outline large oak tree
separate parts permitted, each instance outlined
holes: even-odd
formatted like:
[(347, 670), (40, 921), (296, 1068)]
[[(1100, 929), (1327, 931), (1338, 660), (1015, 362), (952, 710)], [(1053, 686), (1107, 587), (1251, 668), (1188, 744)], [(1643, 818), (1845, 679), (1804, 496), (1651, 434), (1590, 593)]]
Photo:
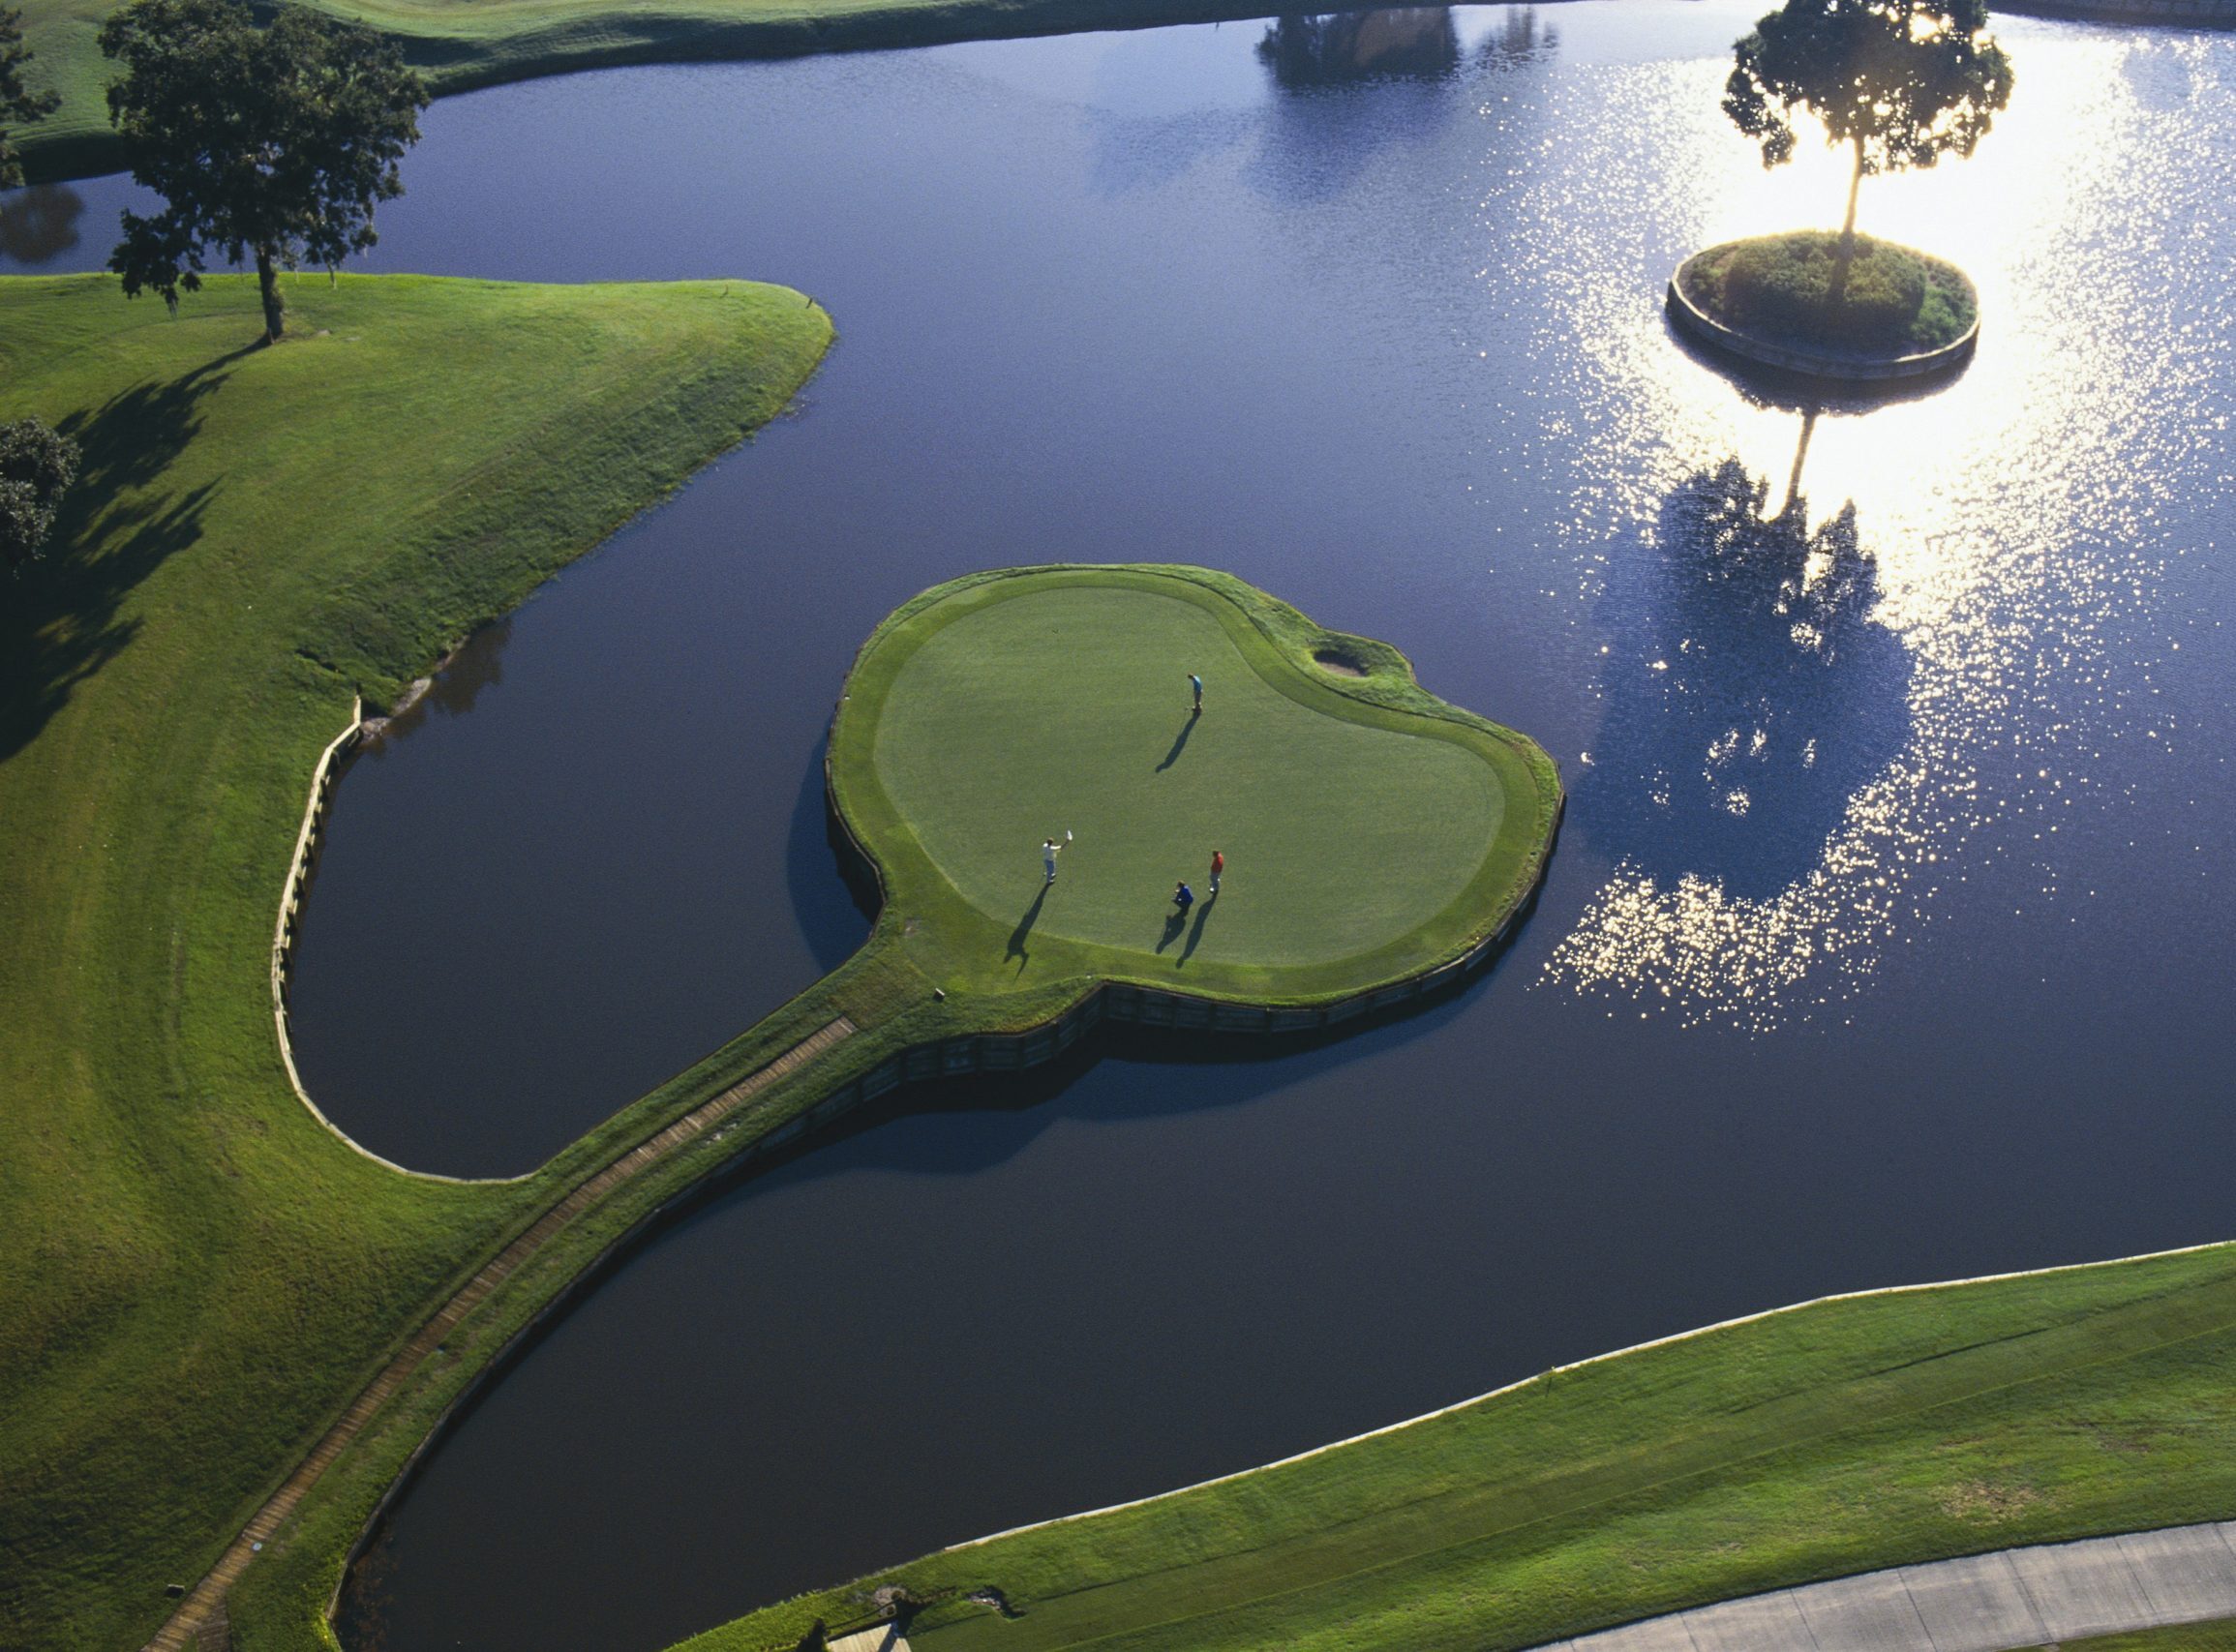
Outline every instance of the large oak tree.
[(124, 237), (109, 261), (130, 295), (152, 289), (175, 308), (179, 291), (196, 291), (210, 250), (236, 263), (253, 257), (260, 283), (267, 341), (278, 341), (285, 325), (277, 270), (311, 265), (330, 269), (375, 243), (374, 208), (403, 193), (396, 162), (417, 136), (416, 113), (428, 104), (424, 84), (392, 44), (369, 30), (295, 6), (284, 6), (265, 30), (239, 0), (134, 0), (103, 24), (100, 46), (125, 70), (107, 93), (112, 121), (124, 138), (134, 179), (165, 196), (165, 209), (151, 216), (124, 213)]
[(1830, 145), (1851, 149), (1854, 166), (1832, 290), (1837, 295), (1852, 258), (1859, 184), (1866, 174), (1932, 166), (1946, 154), (1969, 157), (2011, 94), (2012, 73), (2007, 54), (1984, 31), (1988, 15), (1982, 0), (1789, 0), (1782, 10), (1762, 17), (1754, 32), (1737, 42), (1722, 106), (1741, 132), (1759, 142), (1766, 168), (1788, 161), (1795, 151), (1794, 110), (1803, 107), (1821, 123)]
[(31, 91), (23, 81), (23, 68), (33, 55), (22, 44), (21, 14), (17, 9), (0, 8), (0, 188), (11, 188), (23, 182), (19, 157), (13, 143), (11, 128), (41, 119), (59, 105), (56, 93)]
[(81, 454), (76, 443), (36, 418), (24, 418), (0, 425), (0, 567), (13, 574), (42, 554), (64, 496), (77, 473)]

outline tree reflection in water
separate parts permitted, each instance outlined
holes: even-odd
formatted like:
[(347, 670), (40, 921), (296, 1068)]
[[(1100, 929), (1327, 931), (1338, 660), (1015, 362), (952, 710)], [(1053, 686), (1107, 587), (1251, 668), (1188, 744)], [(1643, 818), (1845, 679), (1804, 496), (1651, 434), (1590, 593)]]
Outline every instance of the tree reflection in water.
[(502, 681), (501, 653), (511, 635), (513, 616), (509, 616), (474, 631), (437, 670), (427, 690), (396, 716), (377, 720), (371, 730), (375, 742), (368, 748), (375, 753), (416, 731), (436, 709), (452, 717), (469, 713), (483, 690)]
[[(1811, 876), (1858, 793), (1895, 761), (1909, 739), (1910, 655), (1900, 640), (1872, 616), (1878, 593), (1875, 561), (1861, 543), (1853, 502), (1811, 530), (1798, 458), (1785, 503), (1765, 516), (1770, 489), (1735, 457), (1689, 476), (1663, 500), (1653, 543), (1637, 565), (1641, 583), (1626, 594), (1614, 577), (1610, 589), (1625, 611), (1609, 652), (1606, 721), (1576, 789), (1575, 819), (1594, 844), (1661, 883), (1698, 876), (1740, 897), (1768, 897)], [(1814, 416), (1802, 426), (1803, 456)]]
[[(1461, 68), (1464, 52), (1452, 11), (1444, 6), (1314, 15), (1283, 15), (1273, 21), (1257, 47), (1258, 57), (1270, 68), (1276, 84), (1285, 90), (1339, 86), (1375, 79), (1440, 79)], [(1480, 44), (1474, 56), (1485, 63), (1526, 57), (1557, 45), (1556, 31), (1539, 23), (1536, 7), (1506, 8), (1496, 31)]]
[(38, 185), (0, 197), (0, 257), (26, 267), (37, 267), (74, 249), (80, 241), (76, 224), (83, 210), (82, 198), (74, 191), (63, 185)]
[(1345, 84), (1374, 77), (1437, 79), (1457, 68), (1461, 54), (1458, 33), (1449, 7), (1393, 9), (1327, 15), (1284, 15), (1274, 21), (1257, 46), (1258, 57), (1271, 69), (1276, 83), (1285, 89)]

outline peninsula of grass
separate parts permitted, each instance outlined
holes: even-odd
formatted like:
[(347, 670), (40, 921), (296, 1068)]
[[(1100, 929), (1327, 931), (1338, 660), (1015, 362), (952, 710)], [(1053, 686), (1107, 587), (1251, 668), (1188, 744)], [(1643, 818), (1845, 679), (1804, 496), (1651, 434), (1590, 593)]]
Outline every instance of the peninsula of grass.
[[(1502, 927), (1535, 886), (1557, 822), (1561, 791), (1551, 760), (1526, 737), (1443, 704), (1418, 686), (1405, 658), (1389, 646), (1327, 631), (1243, 582), (1201, 568), (1134, 565), (1042, 567), (973, 576), (939, 586), (897, 611), (861, 649), (832, 728), (831, 794), (850, 830), (878, 864), (889, 906), (905, 917), (899, 947), (913, 969), (950, 993), (1005, 994), (1056, 982), (1133, 981), (1253, 1006), (1321, 1004), (1372, 991), (1466, 957)], [(1068, 834), (1056, 882), (1045, 881), (1040, 844)], [(1169, 900), (1184, 879), (1199, 898), (1184, 915)], [(1207, 883), (1214, 850), (1227, 858), (1221, 891)], [(1193, 710), (1190, 675), (1204, 682), (1204, 710)]]
[(2224, 1247), (2032, 1276), (1826, 1301), (1550, 1372), (1434, 1417), (1187, 1491), (966, 1545), (741, 1619), (684, 1643), (687, 1652), (792, 1652), (819, 1622), (839, 1631), (870, 1620), (875, 1589), (897, 1589), (916, 1602), (907, 1636), (919, 1652), (1236, 1652), (1277, 1646), (1291, 1652), (1502, 1652), (1676, 1609), (1835, 1576), (2019, 1545), (2225, 1517), (2236, 1512), (2236, 1247)]
[(322, 275), (291, 286), (288, 341), (261, 349), (255, 282), (217, 277), (172, 317), (155, 301), (126, 302), (109, 278), (0, 279), (0, 418), (37, 414), (76, 435), (85, 462), (46, 560), (0, 586), (0, 1644), (19, 1652), (137, 1647), (273, 1485), (426, 1310), (634, 1121), (623, 1119), (531, 1179), (476, 1186), (397, 1175), (327, 1133), (290, 1090), (276, 1048), (269, 975), (273, 924), (316, 758), (349, 719), (354, 692), (380, 704), (464, 636), (782, 407), (822, 356), (831, 323), (793, 291), (740, 283), (558, 286)]
[(1830, 292), (1840, 236), (1834, 231), (1803, 230), (1723, 243), (1686, 259), (1672, 282), (1673, 312), (1697, 337), (1767, 364), (1815, 370), (1841, 376), (1893, 376), (1938, 370), (1959, 359), (1978, 334), (1979, 307), (1976, 287), (1958, 267), (1922, 252), (1859, 234), (1843, 293), (1836, 304)]
[[(786, 57), (828, 51), (895, 48), (965, 40), (1147, 27), (1271, 15), (1260, 0), (296, 0), (367, 25), (396, 40), (438, 96), (538, 76), (624, 64)], [(122, 165), (121, 152), (108, 124), (104, 90), (113, 68), (99, 52), (96, 36), (116, 0), (19, 0), (27, 45), (34, 54), (26, 81), (63, 99), (56, 113), (14, 133), (32, 182), (92, 175)]]

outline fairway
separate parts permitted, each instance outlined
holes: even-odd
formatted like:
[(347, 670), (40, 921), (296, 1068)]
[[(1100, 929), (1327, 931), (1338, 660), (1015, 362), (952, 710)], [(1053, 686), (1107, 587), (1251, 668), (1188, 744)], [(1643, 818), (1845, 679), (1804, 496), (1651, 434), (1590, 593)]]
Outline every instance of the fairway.
[[(1504, 813), (1504, 796), (1491, 764), (1460, 742), (1355, 723), (1303, 703), (1249, 661), (1213, 612), (1166, 593), (1076, 584), (995, 601), (944, 626), (914, 651), (890, 691), (877, 740), (877, 772), (943, 874), (986, 918), (1014, 924), (1039, 908), (1034, 932), (1171, 957), (1279, 965), (1347, 957), (1401, 938), (1459, 897), (1492, 847)], [(1046, 894), (1038, 843), (1069, 827), (1078, 834)], [(1189, 920), (1172, 934), (1170, 892), (1183, 876), (1200, 898)], [(1211, 900), (1205, 874), (1214, 847), (1230, 862), (1218, 899)], [(1191, 713), (1189, 672), (1205, 679), (1207, 714)]]
[[(1558, 816), (1560, 790), (1550, 760), (1529, 740), (1428, 696), (1394, 647), (1326, 630), (1240, 582), (1203, 569), (1133, 565), (1028, 568), (959, 579), (906, 605), (862, 648), (833, 729), (831, 791), (855, 836), (880, 867), (909, 959), (935, 983), (998, 993), (1085, 977), (1164, 983), (1254, 1004), (1309, 1002), (1379, 988), (1462, 958), (1500, 928), (1534, 885)], [(1045, 880), (1041, 844), (1071, 831), (1054, 884)], [(1219, 894), (1208, 884), (1213, 852), (1227, 859)], [(1184, 916), (1171, 897), (1184, 879), (1197, 898)], [(1205, 683), (1203, 713), (1192, 709), (1191, 675)]]

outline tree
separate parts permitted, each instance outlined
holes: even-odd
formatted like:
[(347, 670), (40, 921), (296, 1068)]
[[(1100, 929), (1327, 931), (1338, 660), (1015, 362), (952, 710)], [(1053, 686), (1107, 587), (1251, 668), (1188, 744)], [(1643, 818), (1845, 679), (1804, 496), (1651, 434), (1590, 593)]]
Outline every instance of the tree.
[(402, 193), (396, 162), (418, 135), (416, 114), (428, 102), (425, 86), (393, 45), (368, 30), (296, 6), (282, 7), (269, 29), (259, 30), (241, 0), (134, 0), (103, 24), (100, 46), (125, 70), (107, 93), (112, 122), (123, 136), (135, 181), (163, 195), (166, 209), (149, 217), (124, 213), (125, 237), (109, 259), (130, 296), (153, 289), (175, 309), (180, 290), (195, 292), (210, 248), (234, 264), (253, 255), (260, 285), (267, 343), (282, 337), (285, 311), (276, 270), (311, 264), (330, 269), (375, 244), (374, 206)]
[(79, 461), (78, 444), (33, 417), (0, 425), (0, 562), (13, 574), (42, 553), (63, 496), (76, 477)]
[(1766, 168), (1785, 163), (1796, 150), (1791, 111), (1803, 106), (1824, 126), (1829, 145), (1850, 147), (1854, 161), (1846, 216), (1831, 284), (1830, 300), (1837, 305), (1853, 256), (1858, 188), (1865, 174), (1933, 166), (1945, 153), (1969, 157), (2009, 97), (2013, 74), (2006, 53), (1984, 31), (1987, 19), (1983, 0), (1790, 0), (1781, 11), (1763, 16), (1753, 32), (1737, 42), (1722, 106), (1742, 133), (1759, 141)]
[(15, 9), (0, 8), (0, 188), (13, 188), (23, 181), (19, 156), (14, 146), (9, 127), (37, 121), (59, 106), (59, 97), (51, 92), (34, 93), (24, 86), (21, 70), (33, 55), (22, 44), (21, 13)]

